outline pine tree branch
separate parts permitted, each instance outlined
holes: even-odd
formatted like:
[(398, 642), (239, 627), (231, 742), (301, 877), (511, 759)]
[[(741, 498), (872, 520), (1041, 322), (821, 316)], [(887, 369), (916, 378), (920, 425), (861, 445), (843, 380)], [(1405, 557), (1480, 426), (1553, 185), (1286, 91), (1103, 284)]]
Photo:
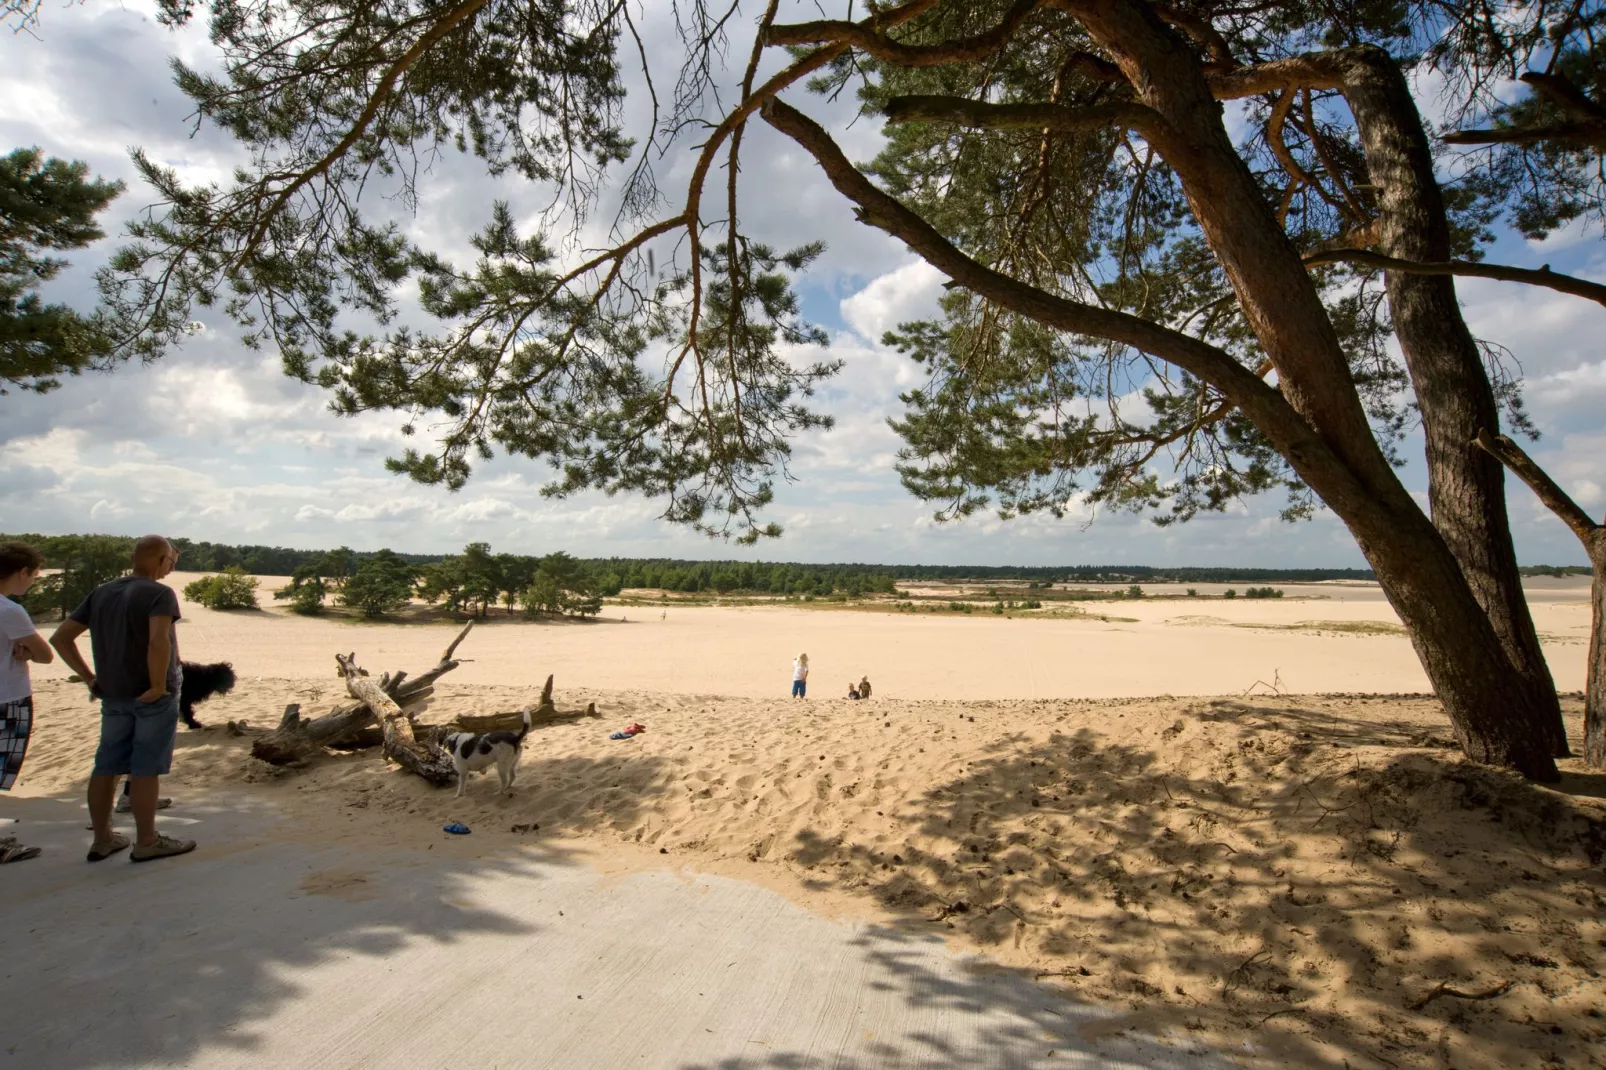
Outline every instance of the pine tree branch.
[(883, 111), (889, 120), (896, 122), (946, 122), (977, 129), (1014, 129), (1071, 133), (1117, 126), (1137, 130), (1149, 137), (1160, 122), (1158, 114), (1144, 105), (1128, 102), (1076, 107), (1053, 104), (991, 104), (960, 97), (929, 95), (912, 95), (890, 98)]
[(241, 263), (248, 259), (265, 237), (273, 220), (299, 189), (324, 173), (350, 149), (368, 128), (402, 76), (422, 55), (460, 25), (481, 10), (489, 0), (466, 0), (461, 4), (448, 11), (385, 70), (357, 119), (340, 141), (312, 166), (298, 173), (274, 200), (254, 228), (238, 258)]
[(1474, 442), (1502, 463), (1526, 483), (1540, 501), (1556, 515), (1588, 546), (1602, 528), (1518, 445), (1506, 435), (1493, 435), (1486, 427), (1480, 431)]
[(1544, 142), (1577, 143), (1597, 148), (1606, 148), (1606, 122), (1573, 122), (1527, 127), (1492, 128), (1452, 131), (1441, 136), (1444, 143), (1455, 145), (1525, 144)]
[[(747, 120), (773, 97), (806, 76), (826, 66), (850, 49), (847, 43), (832, 43), (804, 55), (771, 77), (758, 88), (745, 95), (714, 129), (702, 146), (688, 183), (685, 207), (681, 217), (686, 230), (690, 267), (690, 309), (686, 342), (671, 364), (665, 380), (664, 401), (666, 407), (673, 394), (676, 377), (687, 358), (695, 354), (700, 365), (701, 359), (698, 338), (702, 304), (700, 206), (707, 176), (723, 143), (744, 127)], [(941, 0), (911, 0), (903, 5), (875, 14), (859, 23), (845, 24), (875, 35), (916, 17), (936, 5)]]
[(1344, 88), (1339, 54), (1335, 52), (1306, 54), (1240, 68), (1232, 71), (1212, 75), (1207, 79), (1214, 97), (1219, 100), (1235, 99), (1277, 91), (1303, 88), (1315, 90)]
[(1529, 126), (1501, 127), (1456, 131), (1445, 134), (1442, 139), (1448, 144), (1467, 145), (1492, 144), (1524, 144), (1548, 141), (1580, 143), (1606, 149), (1606, 110), (1567, 77), (1551, 72), (1529, 71), (1519, 79), (1566, 114), (1570, 121)]
[[(813, 156), (837, 191), (856, 205), (859, 219), (897, 238), (956, 283), (1003, 308), (1070, 333), (1096, 337), (1123, 344), (1177, 366), (1214, 387), (1284, 448), (1297, 470), (1321, 466), (1331, 478), (1344, 478), (1331, 450), (1280, 393), (1223, 350), (1204, 341), (1127, 313), (1072, 301), (1006, 276), (967, 256), (925, 220), (878, 187), (852, 165), (822, 126), (777, 98), (766, 103), (761, 113), (767, 124), (791, 138)], [(1364, 494), (1357, 483), (1346, 491)]]
[(1564, 75), (1546, 72), (1530, 72), (1519, 77), (1522, 81), (1578, 120), (1606, 124), (1606, 110), (1594, 101), (1578, 86)]
[(872, 20), (857, 23), (838, 20), (824, 20), (771, 26), (762, 38), (767, 45), (793, 46), (836, 44), (856, 48), (884, 62), (904, 67), (927, 67), (982, 59), (1000, 50), (1033, 13), (1046, 5), (1045, 0), (1017, 0), (996, 27), (976, 35), (933, 45), (910, 45), (886, 37), (879, 27), (868, 25)]
[(1303, 261), (1309, 266), (1343, 262), (1410, 274), (1479, 277), (1539, 286), (1587, 299), (1606, 306), (1606, 285), (1551, 271), (1548, 265), (1538, 269), (1530, 269), (1460, 260), (1437, 262), (1419, 262), (1400, 259), (1363, 249), (1334, 249), (1307, 256)]

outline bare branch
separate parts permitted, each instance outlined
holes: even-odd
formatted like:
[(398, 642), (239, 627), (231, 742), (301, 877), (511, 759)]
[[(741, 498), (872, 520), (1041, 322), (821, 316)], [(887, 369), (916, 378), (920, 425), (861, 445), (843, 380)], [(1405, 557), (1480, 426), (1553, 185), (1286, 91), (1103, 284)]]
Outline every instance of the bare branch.
[(1475, 443), (1493, 456), (1524, 481), (1546, 507), (1556, 514), (1588, 547), (1602, 528), (1518, 445), (1509, 436), (1492, 434), (1486, 427), (1479, 432)]
[(1437, 262), (1420, 262), (1400, 259), (1363, 249), (1334, 249), (1307, 256), (1304, 262), (1309, 266), (1345, 262), (1409, 274), (1478, 277), (1536, 285), (1587, 299), (1606, 306), (1606, 285), (1551, 271), (1547, 265), (1538, 269), (1530, 269), (1460, 260)]

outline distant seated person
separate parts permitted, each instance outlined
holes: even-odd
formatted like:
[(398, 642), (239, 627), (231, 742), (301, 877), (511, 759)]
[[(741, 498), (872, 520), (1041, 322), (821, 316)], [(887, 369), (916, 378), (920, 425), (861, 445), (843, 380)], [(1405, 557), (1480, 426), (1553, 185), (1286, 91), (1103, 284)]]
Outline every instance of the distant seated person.
[(857, 697), (861, 699), (867, 699), (871, 697), (871, 685), (866, 675), (861, 680), (857, 686)]
[(847, 698), (851, 700), (858, 700), (862, 697), (856, 686), (850, 682)]

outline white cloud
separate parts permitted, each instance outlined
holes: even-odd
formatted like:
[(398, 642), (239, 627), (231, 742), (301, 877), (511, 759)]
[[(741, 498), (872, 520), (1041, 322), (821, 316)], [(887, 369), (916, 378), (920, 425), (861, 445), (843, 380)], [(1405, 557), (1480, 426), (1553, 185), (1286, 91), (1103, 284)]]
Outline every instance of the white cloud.
[(841, 314), (844, 321), (868, 343), (877, 344), (885, 332), (904, 322), (937, 316), (942, 285), (947, 279), (938, 270), (922, 260), (916, 260), (878, 277), (841, 302)]

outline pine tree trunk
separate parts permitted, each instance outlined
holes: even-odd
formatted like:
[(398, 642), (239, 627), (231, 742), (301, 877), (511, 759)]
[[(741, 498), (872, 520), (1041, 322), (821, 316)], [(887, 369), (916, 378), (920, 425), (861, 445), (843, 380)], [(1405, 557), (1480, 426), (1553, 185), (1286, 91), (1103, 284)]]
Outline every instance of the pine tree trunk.
[(1192, 45), (1165, 25), (1152, 7), (1129, 0), (1081, 0), (1074, 12), (1092, 37), (1114, 58), (1141, 100), (1160, 119), (1144, 132), (1177, 174), (1199, 224), (1238, 297), (1246, 320), (1278, 373), (1278, 389), (1319, 438), (1335, 463), (1314, 463), (1288, 442), (1278, 445), (1303, 478), (1350, 527), (1404, 624), (1465, 752), (1475, 760), (1509, 766), (1534, 779), (1556, 779), (1555, 743), (1548, 717), (1529, 679), (1516, 670), (1448, 545), (1402, 485), (1373, 436), (1336, 331), (1299, 256), (1231, 140)]
[(1560, 777), (1554, 762), (1554, 741), (1528, 681), (1512, 668), (1497, 635), (1439, 534), (1418, 511), (1415, 524), (1401, 517), (1380, 523), (1371, 510), (1339, 512), (1356, 535), (1388, 599), (1407, 628), (1414, 647), (1463, 751), (1476, 761), (1513, 768), (1532, 779), (1552, 781)]
[(1606, 768), (1606, 527), (1597, 528), (1588, 546), (1592, 570), (1591, 609), (1591, 634), (1589, 643), (1585, 703), (1584, 736), (1584, 759), (1591, 767)]
[[(1486, 613), (1506, 654), (1531, 691), (1531, 704), (1558, 757), (1570, 754), (1555, 688), (1522, 587), (1509, 525), (1503, 466), (1474, 442), (1482, 429), (1498, 429), (1498, 406), (1479, 348), (1464, 321), (1451, 277), (1388, 272), (1386, 285), (1393, 321), (1422, 415), (1432, 520), (1458, 562), (1475, 599)], [(1360, 132), (1372, 184), (1378, 190), (1377, 251), (1406, 260), (1434, 262), (1451, 259), (1450, 234), (1442, 192), (1434, 174), (1432, 155), (1415, 102), (1398, 64), (1380, 49), (1361, 47), (1344, 52), (1344, 91)]]

